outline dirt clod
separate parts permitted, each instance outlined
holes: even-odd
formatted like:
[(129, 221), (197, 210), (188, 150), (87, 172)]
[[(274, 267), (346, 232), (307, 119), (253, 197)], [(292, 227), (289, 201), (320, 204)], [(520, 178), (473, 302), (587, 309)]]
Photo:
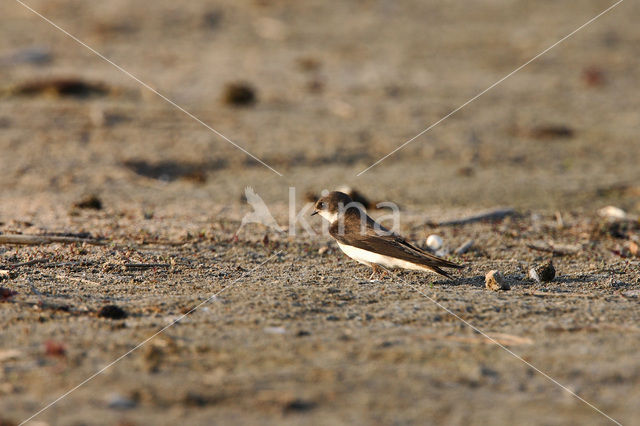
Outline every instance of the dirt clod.
[(573, 129), (565, 125), (543, 125), (532, 128), (529, 132), (529, 137), (536, 139), (549, 139), (572, 138), (575, 133)]
[(12, 94), (16, 96), (50, 96), (59, 97), (86, 98), (94, 96), (105, 96), (109, 94), (110, 90), (105, 84), (86, 81), (79, 78), (54, 78), (28, 81), (17, 85), (7, 90)]
[(223, 99), (224, 103), (230, 105), (238, 107), (246, 107), (251, 106), (257, 102), (256, 90), (250, 84), (242, 82), (228, 83), (224, 90)]
[(64, 344), (60, 342), (52, 340), (47, 340), (44, 344), (45, 348), (45, 352), (47, 356), (60, 357), (66, 357), (66, 349)]
[(552, 281), (555, 277), (556, 271), (551, 259), (550, 261), (542, 265), (534, 267), (529, 270), (529, 277), (539, 283), (542, 282), (548, 282)]
[(2, 287), (0, 287), (0, 301), (4, 301), (9, 300), (14, 296), (18, 293), (8, 288)]
[(82, 199), (74, 204), (74, 208), (85, 209), (102, 210), (103, 206), (101, 199), (97, 195), (93, 194)]
[(120, 307), (116, 305), (106, 305), (99, 310), (98, 315), (100, 317), (118, 320), (119, 319), (123, 319), (127, 317), (126, 311)]
[(485, 279), (485, 287), (490, 290), (496, 291), (501, 290), (510, 290), (510, 285), (505, 279), (499, 271), (495, 270), (491, 270), (486, 274)]

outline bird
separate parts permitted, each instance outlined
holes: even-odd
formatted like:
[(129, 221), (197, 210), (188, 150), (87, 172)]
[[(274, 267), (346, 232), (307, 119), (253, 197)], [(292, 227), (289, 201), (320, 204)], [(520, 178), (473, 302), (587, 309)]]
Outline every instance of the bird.
[(252, 223), (259, 223), (275, 230), (278, 232), (284, 232), (270, 212), (267, 206), (261, 197), (254, 191), (252, 187), (245, 187), (245, 196), (248, 203), (253, 209), (253, 211), (245, 214), (241, 221), (240, 226), (236, 232), (235, 235), (247, 224)]
[(330, 223), (329, 228), (329, 233), (336, 241), (340, 249), (349, 257), (372, 268), (371, 280), (383, 268), (382, 278), (386, 273), (386, 268), (394, 269), (398, 268), (412, 270), (433, 272), (452, 279), (448, 272), (441, 268), (448, 268), (461, 269), (463, 266), (431, 254), (413, 245), (397, 234), (388, 230), (367, 215), (360, 204), (354, 203), (347, 194), (337, 191), (333, 191), (319, 199), (315, 204), (312, 216), (318, 214)]

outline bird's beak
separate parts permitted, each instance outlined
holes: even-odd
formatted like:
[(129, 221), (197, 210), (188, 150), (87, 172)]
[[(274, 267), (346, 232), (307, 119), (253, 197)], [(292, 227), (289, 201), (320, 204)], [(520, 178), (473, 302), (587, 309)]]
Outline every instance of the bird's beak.
[(313, 210), (315, 211), (310, 215), (313, 216), (319, 213), (317, 210)]

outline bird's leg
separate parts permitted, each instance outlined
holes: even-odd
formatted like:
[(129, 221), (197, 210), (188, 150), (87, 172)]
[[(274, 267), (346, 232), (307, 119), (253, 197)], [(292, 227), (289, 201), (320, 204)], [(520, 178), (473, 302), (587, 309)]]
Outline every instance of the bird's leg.
[(379, 269), (377, 265), (372, 263), (371, 265), (372, 271), (372, 273), (370, 277), (369, 276), (369, 281), (373, 281), (375, 274), (379, 272)]
[(382, 273), (379, 278), (382, 279), (388, 274), (388, 270), (384, 268), (382, 268)]

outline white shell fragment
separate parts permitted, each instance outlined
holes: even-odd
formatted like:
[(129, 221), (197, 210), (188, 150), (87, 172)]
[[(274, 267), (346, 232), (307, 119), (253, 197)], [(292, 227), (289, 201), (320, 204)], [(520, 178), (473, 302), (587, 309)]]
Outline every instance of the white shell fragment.
[(443, 245), (443, 241), (441, 237), (435, 234), (431, 234), (433, 235), (429, 235), (426, 241), (426, 245), (431, 249), (435, 251), (439, 250), (442, 246)]
[(529, 277), (538, 283), (542, 282), (535, 268), (531, 268), (529, 271)]
[(626, 219), (627, 217), (627, 213), (623, 210), (620, 208), (613, 206), (607, 206), (598, 210), (598, 214), (601, 216), (616, 219)]

